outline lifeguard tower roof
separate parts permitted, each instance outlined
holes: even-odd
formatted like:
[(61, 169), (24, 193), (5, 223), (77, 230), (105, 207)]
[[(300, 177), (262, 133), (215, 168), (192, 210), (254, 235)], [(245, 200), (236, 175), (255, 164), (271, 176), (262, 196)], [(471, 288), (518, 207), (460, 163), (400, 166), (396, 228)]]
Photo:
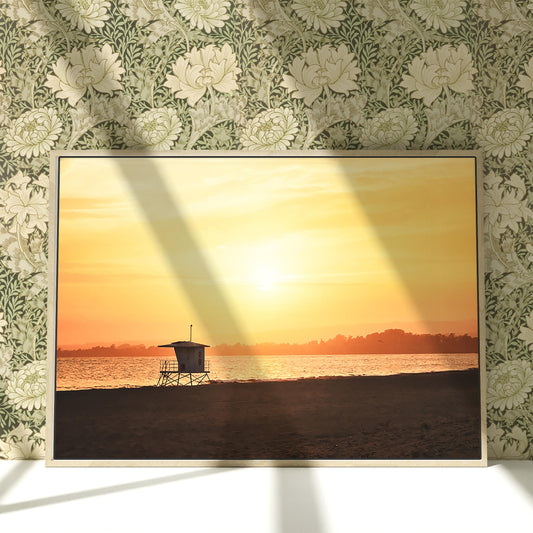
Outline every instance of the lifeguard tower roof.
[(211, 347), (208, 345), (206, 345), (189, 341), (176, 341), (171, 343), (163, 345), (158, 345), (158, 347), (162, 347), (185, 348), (206, 347)]

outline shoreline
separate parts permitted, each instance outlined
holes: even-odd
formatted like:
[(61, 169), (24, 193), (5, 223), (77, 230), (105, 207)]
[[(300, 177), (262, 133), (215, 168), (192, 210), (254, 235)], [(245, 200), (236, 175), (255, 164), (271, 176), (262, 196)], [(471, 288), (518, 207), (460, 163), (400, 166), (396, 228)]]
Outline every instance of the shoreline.
[(54, 459), (279, 459), (479, 459), (481, 454), (479, 369), (466, 370), (380, 376), (345, 376), (329, 378), (306, 378), (288, 381), (219, 382), (204, 386), (119, 388), (60, 391), (55, 393)]
[[(322, 376), (302, 377), (279, 379), (259, 379), (237, 380), (212, 380), (208, 383), (204, 383), (198, 386), (229, 384), (264, 383), (278, 383), (319, 380), (331, 380), (349, 378), (392, 377), (396, 376), (427, 375), (448, 373), (473, 371), (480, 372), (478, 367), (471, 368), (456, 370), (436, 370), (428, 372), (403, 372), (395, 374), (362, 374), (340, 375)], [(100, 387), (76, 389), (56, 389), (56, 392), (64, 392), (110, 390), (154, 389), (162, 388), (155, 385), (131, 385), (132, 386), (104, 387)]]

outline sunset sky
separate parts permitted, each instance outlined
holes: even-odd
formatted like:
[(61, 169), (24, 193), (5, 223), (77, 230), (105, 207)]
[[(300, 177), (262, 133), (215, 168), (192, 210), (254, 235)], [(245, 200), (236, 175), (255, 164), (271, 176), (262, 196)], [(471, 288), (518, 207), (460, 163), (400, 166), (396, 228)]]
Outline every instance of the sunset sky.
[(189, 338), (189, 324), (194, 324), (194, 340), (212, 345), (221, 343), (302, 342), (338, 335), (360, 335), (393, 327), (415, 332), (476, 333), (477, 298), (474, 158), (254, 158), (250, 157), (128, 158), (60, 158), (60, 192), (58, 254), (58, 347), (119, 343), (159, 344)]

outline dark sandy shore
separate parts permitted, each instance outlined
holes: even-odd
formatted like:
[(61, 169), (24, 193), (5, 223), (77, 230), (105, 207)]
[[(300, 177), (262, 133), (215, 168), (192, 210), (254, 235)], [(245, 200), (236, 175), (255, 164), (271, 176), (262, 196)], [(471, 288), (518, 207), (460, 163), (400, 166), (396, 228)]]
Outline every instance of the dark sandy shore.
[(345, 377), (282, 382), (222, 383), (193, 387), (118, 389), (56, 392), (54, 459), (479, 459), (481, 454), (479, 394), (479, 374), (477, 370), (375, 377)]

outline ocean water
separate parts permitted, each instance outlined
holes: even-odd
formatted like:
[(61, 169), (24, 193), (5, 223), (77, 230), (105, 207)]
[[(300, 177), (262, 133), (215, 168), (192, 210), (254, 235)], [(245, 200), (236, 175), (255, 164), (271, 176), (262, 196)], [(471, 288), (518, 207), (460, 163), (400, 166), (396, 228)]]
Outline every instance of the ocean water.
[[(368, 354), (312, 355), (212, 356), (206, 356), (209, 366), (211, 380), (222, 381), (288, 380), (317, 377), (379, 375), (389, 375), (405, 373), (419, 373), (478, 368), (478, 356), (474, 352), (464, 354)], [(112, 358), (100, 357), (67, 357), (57, 359), (56, 390), (70, 390), (151, 386), (156, 385), (159, 377), (159, 361), (169, 357), (116, 357)]]

